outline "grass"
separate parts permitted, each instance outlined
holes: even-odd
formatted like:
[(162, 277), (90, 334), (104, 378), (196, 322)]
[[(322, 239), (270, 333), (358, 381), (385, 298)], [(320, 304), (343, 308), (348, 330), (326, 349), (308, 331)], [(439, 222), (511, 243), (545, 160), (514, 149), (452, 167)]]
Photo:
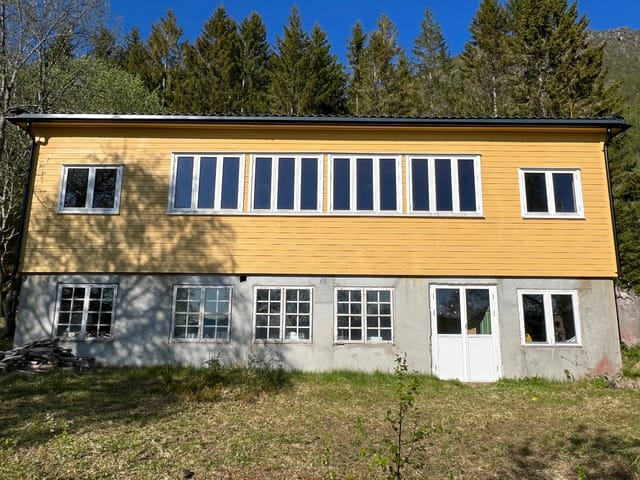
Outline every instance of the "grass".
[[(337, 372), (316, 374), (240, 368), (218, 369), (158, 368), (105, 369), (79, 374), (60, 372), (48, 375), (25, 376), (15, 374), (0, 376), (0, 478), (41, 479), (179, 479), (184, 467), (196, 473), (194, 479), (340, 479), (381, 478), (370, 458), (384, 436), (392, 434), (384, 419), (396, 396), (396, 380), (392, 375)], [(523, 478), (640, 479), (640, 396), (636, 390), (610, 388), (607, 382), (596, 380), (558, 383), (538, 379), (504, 380), (488, 385), (467, 385), (418, 376), (418, 397), (409, 418), (427, 429), (427, 436), (417, 456), (420, 465), (410, 473), (410, 478), (519, 479)], [(640, 354), (635, 348), (624, 356)]]

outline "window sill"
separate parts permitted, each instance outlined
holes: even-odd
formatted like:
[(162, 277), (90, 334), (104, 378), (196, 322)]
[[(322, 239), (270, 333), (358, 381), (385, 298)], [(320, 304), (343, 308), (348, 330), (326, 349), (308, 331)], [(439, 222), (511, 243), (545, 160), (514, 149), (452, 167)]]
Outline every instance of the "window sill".
[(76, 215), (80, 214), (81, 215), (119, 215), (119, 210), (107, 209), (100, 210), (96, 209), (66, 209), (62, 210), (58, 209), (56, 213), (67, 215), (67, 214)]
[(181, 339), (177, 339), (171, 338), (169, 341), (170, 344), (204, 344), (225, 344), (230, 343), (230, 339), (201, 339), (195, 338)]
[(274, 340), (252, 339), (252, 343), (256, 345), (265, 344), (281, 344), (302, 345), (313, 345), (313, 340), (310, 339), (306, 340)]
[(523, 214), (523, 219), (537, 219), (570, 220), (585, 220), (585, 216), (578, 214), (567, 215), (553, 214)]
[(552, 344), (548, 343), (540, 343), (531, 342), (527, 343), (522, 343), (521, 346), (528, 348), (551, 348), (555, 349), (560, 348), (572, 348), (570, 349), (578, 348), (582, 348), (583, 346), (582, 344), (574, 343), (556, 343)]
[(86, 343), (105, 343), (112, 342), (115, 340), (112, 338), (95, 338), (91, 337), (87, 338), (69, 337), (56, 337), (62, 342)]

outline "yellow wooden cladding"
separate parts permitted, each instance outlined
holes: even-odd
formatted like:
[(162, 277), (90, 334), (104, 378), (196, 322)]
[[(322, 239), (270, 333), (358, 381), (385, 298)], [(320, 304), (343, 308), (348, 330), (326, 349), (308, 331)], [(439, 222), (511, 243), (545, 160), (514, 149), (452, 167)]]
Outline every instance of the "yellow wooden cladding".
[[(65, 127), (37, 128), (35, 134), (46, 138), (39, 151), (22, 269), (26, 272), (129, 272), (330, 275), (616, 277), (615, 252), (603, 150), (604, 132), (596, 129), (571, 130), (522, 128), (336, 127), (269, 126), (149, 127), (130, 125), (101, 128), (69, 125)], [(326, 213), (309, 216), (265, 215), (184, 215), (167, 213), (172, 152), (295, 153), (324, 153), (323, 212), (328, 212), (328, 154), (336, 153), (400, 154), (440, 154), (480, 154), (483, 218), (349, 215), (339, 216)], [(585, 219), (522, 219), (518, 168), (580, 168)], [(120, 215), (85, 215), (56, 213), (63, 164), (124, 164)], [(244, 212), (249, 212), (249, 167), (246, 163), (244, 185)], [(402, 208), (407, 211), (407, 185), (402, 186)], [(403, 164), (403, 184), (406, 180), (406, 168)]]

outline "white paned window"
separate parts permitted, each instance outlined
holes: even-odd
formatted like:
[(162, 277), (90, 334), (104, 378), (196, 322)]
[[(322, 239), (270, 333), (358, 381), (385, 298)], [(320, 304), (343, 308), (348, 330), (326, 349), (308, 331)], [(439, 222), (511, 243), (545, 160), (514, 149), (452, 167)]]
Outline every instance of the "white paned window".
[(244, 155), (228, 154), (175, 154), (173, 157), (169, 204), (169, 212), (210, 213), (223, 212), (227, 213), (242, 212)]
[(400, 164), (398, 156), (379, 156), (361, 155), (353, 156), (333, 155), (330, 159), (330, 212), (335, 213), (369, 213), (396, 214), (402, 211), (400, 175)]
[(526, 217), (569, 217), (580, 218), (584, 217), (580, 171), (576, 169), (519, 169), (522, 214)]
[(99, 165), (92, 166), (80, 165), (65, 165), (63, 169), (61, 186), (58, 207), (58, 211), (64, 213), (83, 213), (106, 214), (115, 214), (119, 212), (120, 195), (123, 172), (123, 166)]
[(482, 200), (480, 174), (480, 158), (476, 156), (454, 156), (408, 156), (407, 174), (408, 178), (408, 211), (413, 214), (434, 215), (482, 215)]
[(175, 341), (228, 341), (230, 330), (232, 295), (232, 288), (227, 286), (199, 286), (177, 285), (174, 287), (173, 304), (173, 315), (171, 339)]
[(521, 340), (523, 345), (581, 345), (577, 295), (576, 291), (554, 290), (519, 290), (518, 295), (521, 330)]
[(254, 338), (258, 341), (310, 342), (312, 331), (312, 289), (295, 287), (256, 287), (255, 291), (254, 328)]
[(252, 160), (252, 168), (251, 211), (256, 212), (303, 213), (319, 213), (322, 208), (322, 157), (315, 155), (253, 155)]
[(62, 338), (80, 340), (94, 339), (99, 340), (111, 340), (113, 335), (113, 326), (117, 285), (93, 284), (62, 284), (58, 286), (56, 312), (54, 327), (54, 335)]
[(363, 288), (338, 288), (335, 292), (336, 343), (370, 343), (393, 342), (393, 306), (391, 289)]

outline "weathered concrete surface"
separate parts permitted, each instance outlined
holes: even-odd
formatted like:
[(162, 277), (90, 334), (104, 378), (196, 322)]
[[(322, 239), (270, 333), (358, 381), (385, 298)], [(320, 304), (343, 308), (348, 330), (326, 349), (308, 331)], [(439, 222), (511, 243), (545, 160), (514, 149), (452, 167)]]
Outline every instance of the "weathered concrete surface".
[(622, 343), (629, 345), (635, 345), (640, 343), (640, 295), (635, 294), (632, 290), (616, 288), (616, 297), (620, 326), (620, 334)]
[[(91, 355), (105, 365), (148, 365), (171, 364), (200, 365), (217, 358), (223, 363), (245, 363), (254, 359), (288, 368), (310, 371), (323, 371), (339, 369), (393, 371), (395, 355), (406, 353), (411, 369), (427, 373), (432, 373), (432, 338), (429, 293), (430, 286), (435, 284), (458, 285), (496, 285), (497, 296), (500, 373), (502, 377), (515, 378), (535, 375), (562, 379), (569, 375), (575, 378), (619, 371), (621, 359), (612, 280), (573, 279), (467, 278), (308, 277), (250, 276), (246, 279), (235, 276), (198, 275), (30, 275), (24, 279), (15, 343), (20, 344), (52, 335), (58, 283), (118, 283), (118, 289), (112, 341), (66, 341), (62, 344), (80, 355)], [(173, 286), (177, 284), (228, 285), (234, 287), (230, 342), (174, 342), (170, 341)], [(262, 343), (253, 341), (253, 312), (254, 290), (255, 286), (298, 286), (313, 287), (312, 343)], [(393, 343), (366, 344), (342, 344), (335, 341), (334, 296), (336, 287), (393, 287)], [(578, 297), (581, 340), (581, 345), (523, 345), (518, 304), (518, 289), (576, 290)]]

